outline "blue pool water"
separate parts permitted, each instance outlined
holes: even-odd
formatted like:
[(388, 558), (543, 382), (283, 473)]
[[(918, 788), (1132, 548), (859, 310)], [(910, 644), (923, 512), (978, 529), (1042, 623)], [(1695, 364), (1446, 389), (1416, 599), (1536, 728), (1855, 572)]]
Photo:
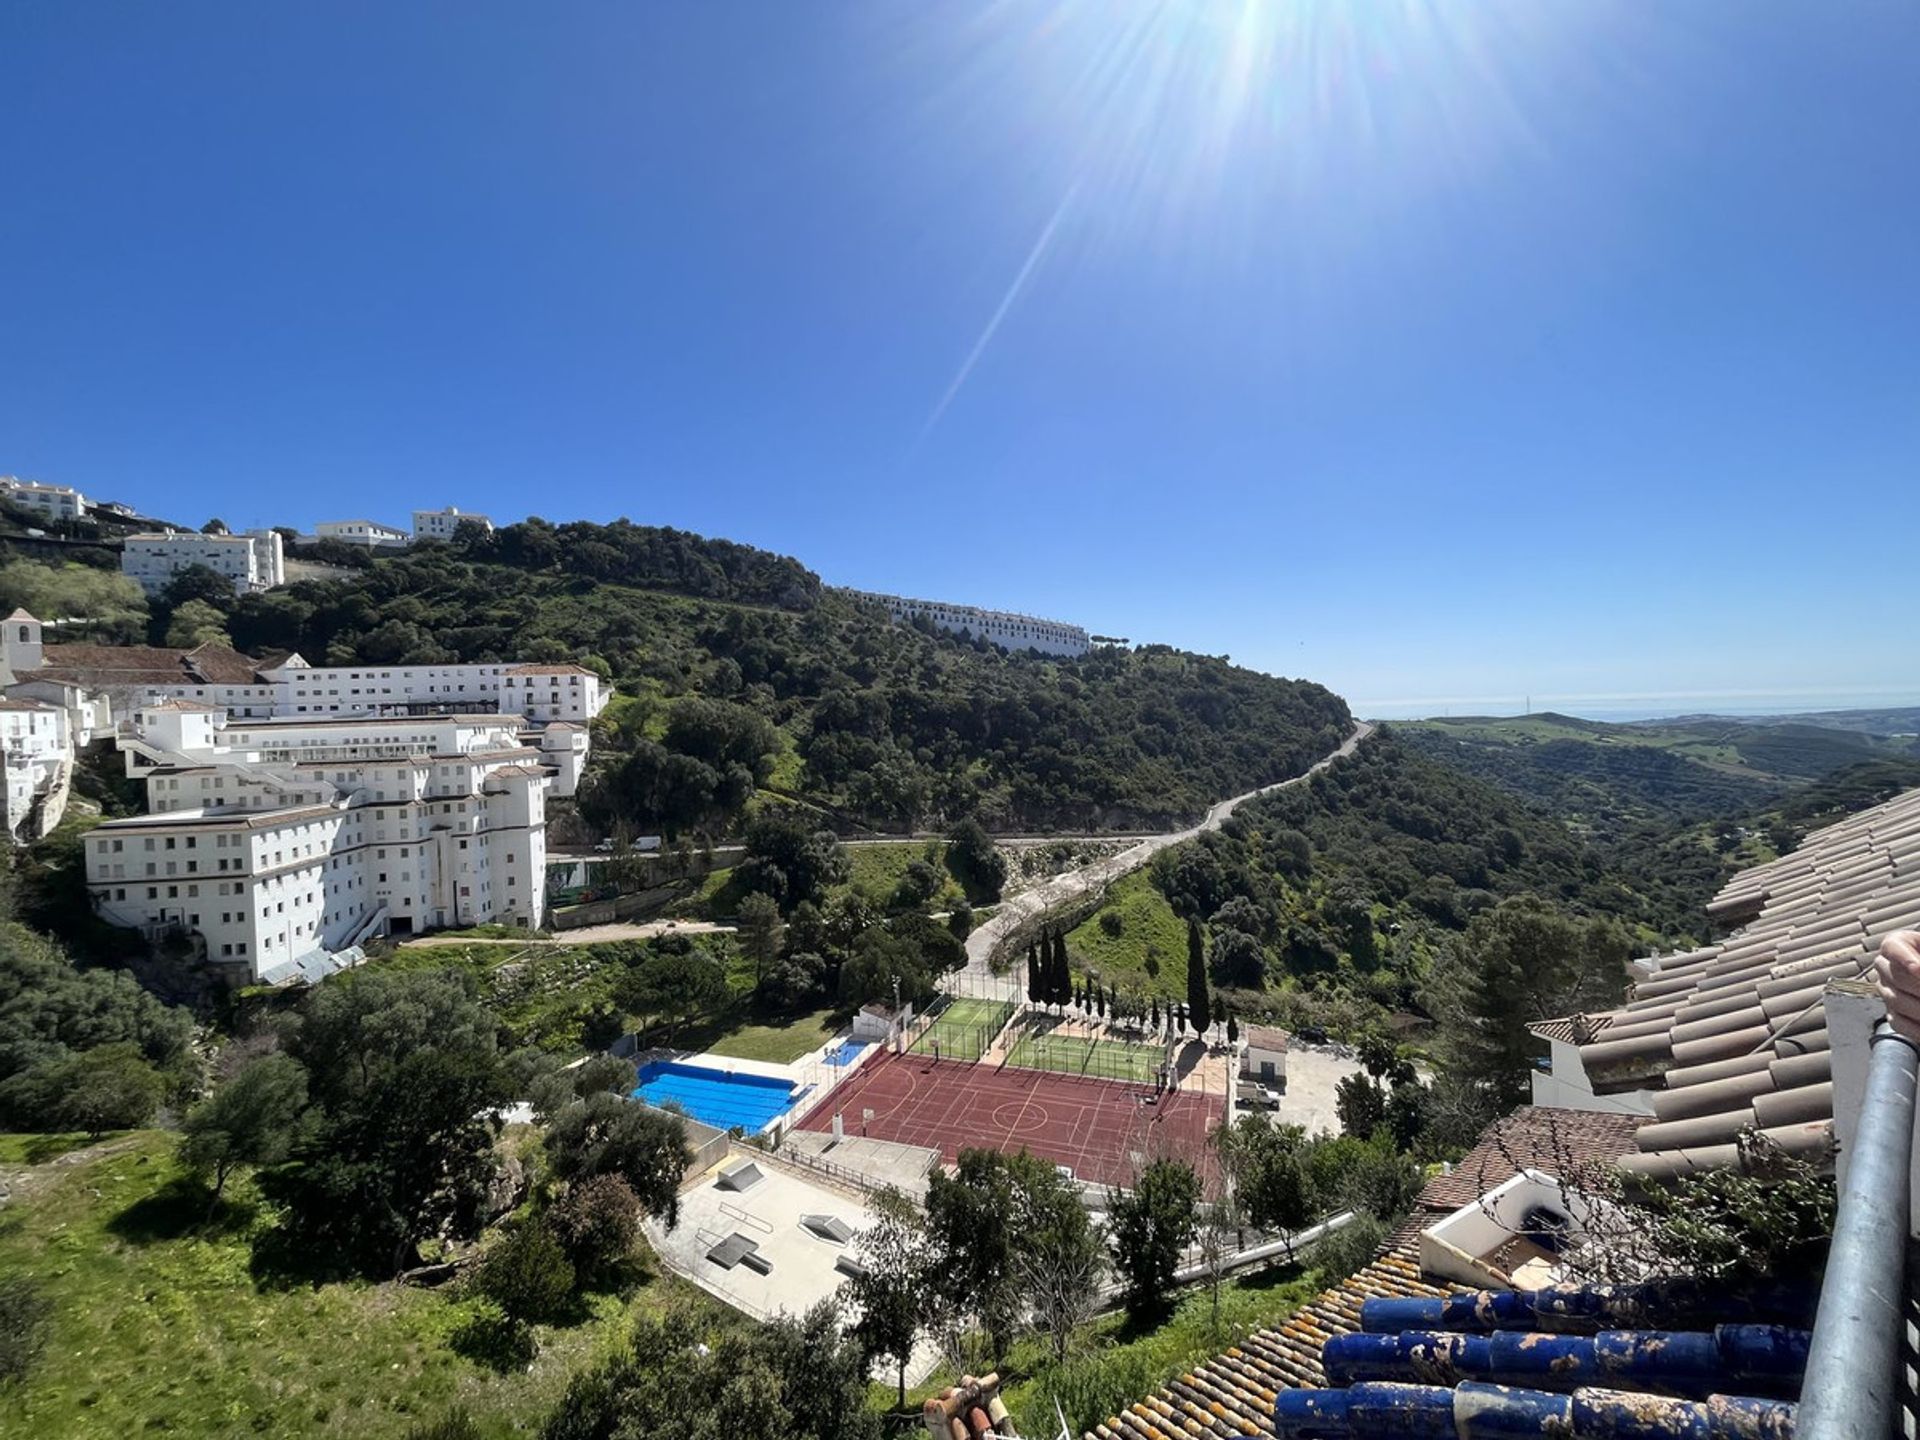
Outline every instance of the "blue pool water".
[(870, 1047), (872, 1042), (862, 1042), (850, 1040), (842, 1043), (836, 1050), (825, 1057), (827, 1064), (838, 1067), (853, 1066)]
[(758, 1075), (735, 1073), (672, 1061), (653, 1061), (641, 1068), (632, 1096), (655, 1106), (673, 1105), (695, 1120), (722, 1129), (742, 1128), (749, 1134), (758, 1132), (771, 1120), (787, 1112), (799, 1097), (795, 1086), (788, 1081)]

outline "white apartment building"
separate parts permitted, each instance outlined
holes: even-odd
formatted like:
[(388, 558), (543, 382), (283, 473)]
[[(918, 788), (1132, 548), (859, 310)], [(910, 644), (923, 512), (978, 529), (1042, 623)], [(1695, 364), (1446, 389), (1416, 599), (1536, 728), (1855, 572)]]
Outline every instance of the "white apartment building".
[(0, 476), (0, 491), (13, 503), (32, 510), (51, 519), (70, 520), (82, 518), (88, 511), (88, 503), (83, 495), (71, 487), (23, 480), (13, 476)]
[(405, 548), (411, 542), (408, 532), (370, 520), (352, 520), (320, 522), (313, 527), (315, 539), (334, 539), (371, 548)]
[(154, 693), (220, 707), (238, 718), (392, 713), (494, 712), (519, 716), (536, 725), (565, 722), (584, 727), (604, 706), (609, 697), (598, 674), (572, 663), (312, 667), (297, 654), (259, 669), (248, 683), (204, 683), (190, 676), (152, 687)]
[(208, 962), (242, 980), (269, 983), (319, 979), (359, 960), (361, 943), (378, 935), (493, 922), (538, 926), (544, 918), (545, 804), (551, 778), (512, 720), (501, 716), (337, 717), (232, 722), (215, 708), (170, 699), (136, 709), (120, 738), (129, 773), (145, 780), (151, 814), (103, 823), (87, 835), (87, 884), (102, 917), (154, 937), (185, 935)]
[(1089, 633), (1082, 627), (1012, 612), (983, 609), (977, 607), (867, 592), (854, 592), (865, 598), (882, 603), (896, 622), (923, 617), (940, 630), (980, 638), (1014, 651), (1032, 649), (1044, 654), (1075, 656), (1084, 655), (1090, 647)]
[(199, 564), (230, 580), (237, 594), (263, 591), (286, 583), (282, 536), (271, 530), (252, 530), (240, 535), (202, 533), (189, 531), (151, 532), (127, 537), (121, 556), (121, 571), (138, 582), (149, 595), (158, 594), (176, 574)]
[(489, 517), (460, 511), (456, 506), (439, 510), (414, 510), (413, 515), (413, 540), (450, 540), (461, 523), (475, 523), (491, 533), (495, 527)]
[[(162, 647), (44, 644), (41, 623), (22, 610), (0, 623), (0, 680), (12, 695), (68, 705), (89, 696), (115, 704), (122, 713), (149, 698), (171, 698), (217, 707), (238, 718), (486, 712), (518, 716), (531, 727), (553, 731), (543, 743), (572, 757), (569, 765), (584, 765), (588, 724), (604, 707), (612, 693), (596, 673), (573, 663), (500, 663), (405, 666), (311, 666), (299, 654), (257, 659), (216, 644), (178, 651)], [(563, 769), (560, 779), (568, 795), (572, 788)]]
[(33, 700), (0, 699), (0, 766), (5, 772), (5, 821), (9, 837), (17, 844), (43, 838), (61, 822), (68, 801), (74, 756), (74, 744), (65, 709)]

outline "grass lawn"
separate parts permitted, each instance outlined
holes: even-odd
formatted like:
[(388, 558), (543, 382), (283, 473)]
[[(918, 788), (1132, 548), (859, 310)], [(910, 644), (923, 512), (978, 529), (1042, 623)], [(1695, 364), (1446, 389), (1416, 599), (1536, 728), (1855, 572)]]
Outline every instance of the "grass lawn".
[(954, 999), (910, 1047), (915, 1053), (932, 1054), (936, 1047), (941, 1057), (974, 1061), (980, 1058), (1012, 1014), (1014, 1007), (1012, 1002), (970, 998)]
[(729, 1057), (777, 1063), (791, 1062), (828, 1041), (839, 1031), (840, 1010), (824, 1008), (768, 1024), (746, 1024), (717, 1040), (708, 1048), (708, 1053)]
[(933, 851), (931, 862), (941, 877), (941, 886), (931, 903), (931, 909), (939, 911), (965, 896), (962, 889), (945, 869), (943, 843), (921, 840), (895, 843), (860, 844), (845, 847), (850, 872), (846, 887), (860, 892), (877, 904), (885, 906), (914, 860), (927, 860), (930, 843)]
[[(1116, 985), (1122, 993), (1145, 998), (1156, 995), (1166, 999), (1186, 998), (1186, 927), (1152, 883), (1148, 872), (1142, 869), (1114, 883), (1102, 908), (1067, 934), (1067, 947), (1075, 972), (1097, 971), (1104, 982)], [(1100, 923), (1103, 914), (1117, 916), (1118, 934), (1110, 934)], [(1158, 973), (1149, 974), (1150, 957)]]
[[(197, 1437), (401, 1437), (411, 1425), (464, 1405), (489, 1437), (533, 1430), (558, 1397), (571, 1374), (615, 1347), (629, 1314), (687, 1300), (721, 1324), (724, 1313), (699, 1290), (666, 1274), (657, 1275), (627, 1297), (591, 1296), (588, 1317), (568, 1329), (540, 1329), (541, 1353), (530, 1370), (499, 1374), (456, 1354), (448, 1340), (470, 1314), (470, 1304), (443, 1292), (364, 1282), (281, 1286), (257, 1282), (250, 1271), (251, 1236), (268, 1223), (243, 1182), (226, 1217), (204, 1232), (198, 1192), (175, 1191), (174, 1135), (148, 1130), (108, 1140), (93, 1157), (15, 1176), (23, 1197), (0, 1214), (0, 1273), (38, 1279), (55, 1306), (50, 1342), (25, 1385), (0, 1391), (0, 1433), (48, 1439), (158, 1433)], [(0, 1163), (10, 1163), (45, 1137), (0, 1137)]]
[(1063, 1073), (1089, 1075), (1150, 1085), (1166, 1054), (1161, 1047), (1120, 1040), (1095, 1040), (1090, 1044), (1086, 1039), (1049, 1033), (1026, 1032), (1016, 1042), (1006, 1062), (1012, 1066)]

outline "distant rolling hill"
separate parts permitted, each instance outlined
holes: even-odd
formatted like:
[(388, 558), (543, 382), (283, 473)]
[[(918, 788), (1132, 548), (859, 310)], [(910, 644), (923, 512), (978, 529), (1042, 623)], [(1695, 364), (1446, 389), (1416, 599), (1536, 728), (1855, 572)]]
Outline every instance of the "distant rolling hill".
[[(1522, 717), (1471, 717), (1399, 723), (1394, 727), (1424, 752), (1536, 803), (1583, 831), (1615, 833), (1645, 823), (1684, 824), (1764, 810), (1800, 785), (1878, 761), (1920, 761), (1920, 738), (1809, 722), (1808, 717), (1691, 717), (1670, 721), (1614, 724), (1548, 713)], [(1867, 712), (1895, 726), (1906, 711)]]

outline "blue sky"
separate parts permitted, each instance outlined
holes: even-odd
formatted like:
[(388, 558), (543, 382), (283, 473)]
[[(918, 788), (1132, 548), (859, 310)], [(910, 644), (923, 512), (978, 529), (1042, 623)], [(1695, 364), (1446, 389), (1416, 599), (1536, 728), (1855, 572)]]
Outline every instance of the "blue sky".
[(830, 581), (1030, 610), (1326, 681), (1368, 710), (1474, 708), (1523, 696), (1593, 712), (1651, 696), (1920, 702), (1914, 536), (1920, 529), (1919, 9), (1889, 4), (1091, 0), (991, 4), (81, 5), (19, 1), (0, 8), (0, 466), (194, 521), (402, 520), (412, 504), (673, 524), (796, 553)]

